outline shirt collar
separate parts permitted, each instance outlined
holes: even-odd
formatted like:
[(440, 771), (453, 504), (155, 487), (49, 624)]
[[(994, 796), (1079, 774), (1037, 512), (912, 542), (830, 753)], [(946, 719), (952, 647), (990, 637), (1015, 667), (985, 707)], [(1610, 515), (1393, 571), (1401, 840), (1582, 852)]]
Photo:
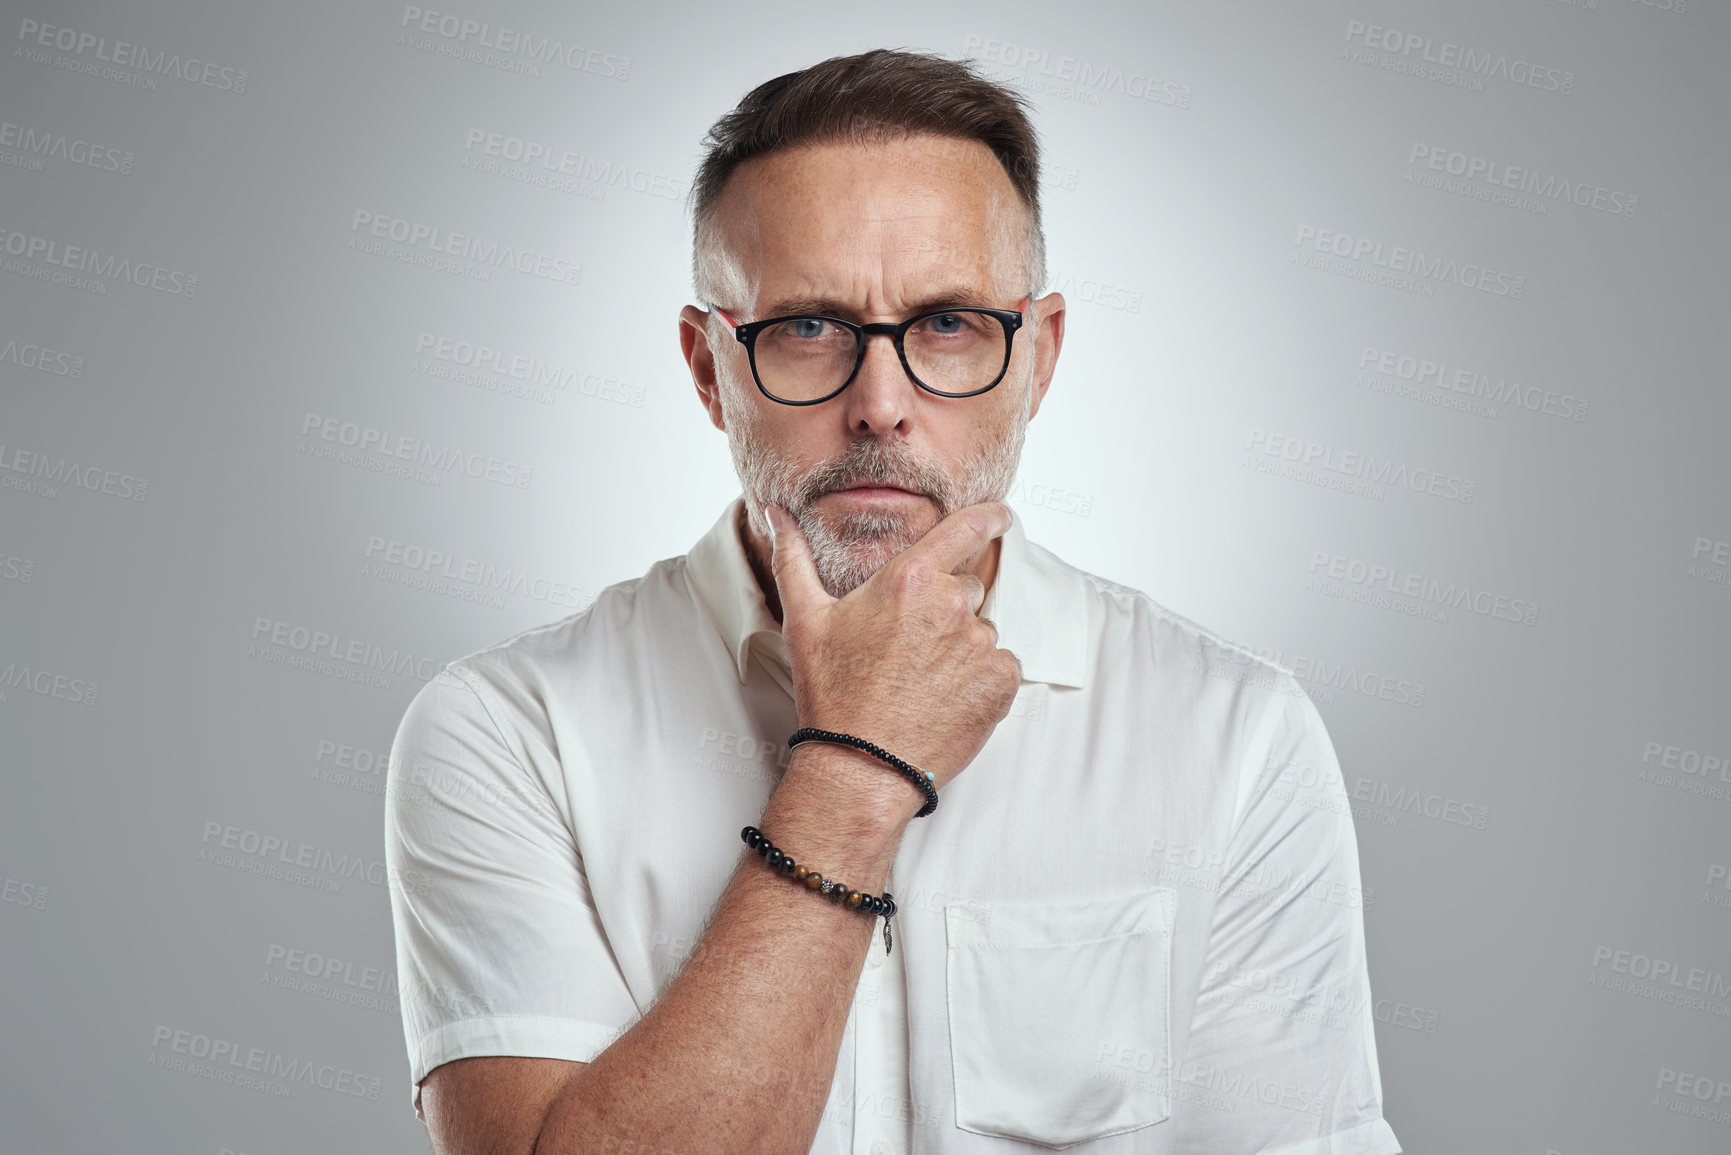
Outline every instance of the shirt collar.
[[(1042, 547), (1027, 540), (1019, 517), (1003, 536), (997, 575), (981, 611), (998, 626), (1000, 647), (1012, 651), (1021, 662), (1023, 680), (1075, 687), (1085, 685), (1088, 639), (1088, 601), (1081, 573)], [(771, 614), (746, 556), (737, 528), (743, 497), (736, 497), (686, 556), (686, 570), (692, 590), (734, 658), (741, 683), (745, 683), (753, 637), (766, 632), (779, 649), (780, 627)]]

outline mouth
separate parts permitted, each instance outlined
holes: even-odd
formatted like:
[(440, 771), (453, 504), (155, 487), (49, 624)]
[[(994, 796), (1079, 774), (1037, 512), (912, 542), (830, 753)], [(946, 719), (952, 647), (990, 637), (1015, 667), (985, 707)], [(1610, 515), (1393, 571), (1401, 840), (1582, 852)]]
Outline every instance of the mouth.
[(927, 495), (888, 483), (865, 481), (833, 490), (825, 496), (836, 496), (848, 501), (885, 502), (897, 503), (925, 499)]

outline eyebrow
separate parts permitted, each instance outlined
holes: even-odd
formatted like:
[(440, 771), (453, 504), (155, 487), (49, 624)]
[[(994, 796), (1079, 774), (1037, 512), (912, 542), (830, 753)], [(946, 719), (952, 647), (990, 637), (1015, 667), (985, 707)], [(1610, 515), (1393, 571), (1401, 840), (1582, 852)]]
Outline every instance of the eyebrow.
[[(807, 314), (822, 314), (854, 321), (861, 312), (841, 299), (819, 296), (779, 298), (762, 315), (767, 318)], [(956, 285), (942, 288), (928, 293), (921, 299), (912, 303), (906, 315), (912, 316), (922, 312), (949, 307), (969, 306), (990, 308), (997, 307), (989, 295), (972, 286)]]

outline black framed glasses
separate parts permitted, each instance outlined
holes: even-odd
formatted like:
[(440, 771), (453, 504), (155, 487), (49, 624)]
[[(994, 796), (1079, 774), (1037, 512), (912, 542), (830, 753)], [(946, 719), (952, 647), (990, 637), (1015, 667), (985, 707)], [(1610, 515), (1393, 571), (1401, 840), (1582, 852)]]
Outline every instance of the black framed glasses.
[(1022, 311), (966, 306), (924, 312), (899, 323), (858, 324), (822, 314), (798, 314), (739, 324), (718, 307), (712, 310), (732, 328), (736, 339), (745, 345), (757, 387), (768, 398), (786, 405), (810, 405), (827, 401), (843, 391), (857, 377), (870, 335), (890, 336), (906, 374), (919, 387), (939, 397), (960, 398), (982, 394), (1000, 383), (1008, 369), (1014, 334), (1025, 320)]

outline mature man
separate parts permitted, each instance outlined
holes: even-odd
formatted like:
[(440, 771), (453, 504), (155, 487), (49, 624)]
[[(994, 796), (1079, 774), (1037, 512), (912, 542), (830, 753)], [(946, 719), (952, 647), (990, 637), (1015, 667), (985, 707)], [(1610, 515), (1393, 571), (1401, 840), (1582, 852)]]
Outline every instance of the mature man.
[[(1292, 678), (1131, 591), (1076, 570), (1027, 540), (1004, 504), (1026, 428), (1050, 385), (1064, 335), (1064, 299), (1044, 294), (1036, 138), (1017, 97), (942, 58), (877, 50), (767, 82), (716, 124), (694, 189), (697, 307), (681, 311), (679, 339), (708, 418), (727, 434), (744, 491), (691, 552), (603, 592), (590, 609), (450, 664), (410, 705), (392, 754), (387, 832), (404, 1019), (418, 1108), (440, 1153), (994, 1153), (1080, 1146), (1090, 1152), (1384, 1155), (1399, 1147), (1381, 1112), (1354, 833), (1334, 754), (1318, 714)], [(787, 750), (798, 727), (828, 732)]]

